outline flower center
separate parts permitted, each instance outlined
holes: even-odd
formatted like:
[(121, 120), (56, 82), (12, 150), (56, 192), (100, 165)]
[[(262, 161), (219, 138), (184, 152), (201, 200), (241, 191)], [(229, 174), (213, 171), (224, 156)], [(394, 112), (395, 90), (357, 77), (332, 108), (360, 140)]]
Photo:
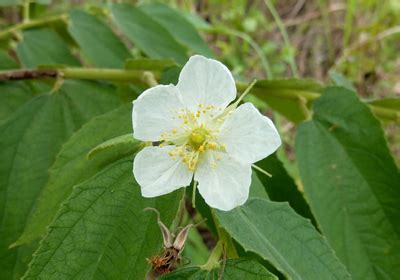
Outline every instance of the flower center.
[(189, 137), (189, 143), (193, 148), (197, 149), (205, 143), (209, 134), (207, 130), (203, 128), (195, 128), (191, 133)]

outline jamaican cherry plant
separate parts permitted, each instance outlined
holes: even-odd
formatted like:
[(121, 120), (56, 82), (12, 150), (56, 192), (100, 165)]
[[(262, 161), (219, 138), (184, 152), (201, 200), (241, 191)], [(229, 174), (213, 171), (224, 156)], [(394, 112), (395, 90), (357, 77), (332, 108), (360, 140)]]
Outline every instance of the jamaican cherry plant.
[[(382, 124), (400, 122), (400, 111), (398, 99), (364, 100), (342, 80), (333, 85), (303, 78), (259, 79), (234, 75), (230, 64), (214, 51), (217, 47), (204, 40), (206, 34), (223, 30), (201, 22), (200, 17), (160, 3), (90, 5), (71, 10), (55, 11), (43, 1), (24, 1), (18, 6), (24, 14), (21, 22), (0, 29), (0, 278), (5, 279), (361, 279), (397, 279), (400, 272), (400, 175), (383, 133)], [(286, 122), (296, 127), (296, 135), (288, 135), (284, 128)]]

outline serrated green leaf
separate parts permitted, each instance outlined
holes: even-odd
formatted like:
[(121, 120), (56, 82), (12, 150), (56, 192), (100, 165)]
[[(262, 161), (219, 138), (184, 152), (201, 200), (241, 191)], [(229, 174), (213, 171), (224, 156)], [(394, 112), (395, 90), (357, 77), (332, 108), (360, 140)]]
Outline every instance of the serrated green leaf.
[(42, 29), (35, 29), (27, 30), (22, 33), (23, 39), (22, 41), (18, 43), (16, 51), (19, 59), (23, 66), (30, 68), (34, 68), (40, 65), (47, 64), (62, 64), (74, 66), (78, 66), (79, 64), (78, 60), (72, 55), (67, 46), (58, 34), (49, 28), (44, 28)]
[(325, 240), (313, 227), (309, 221), (298, 215), (289, 207), (287, 203), (280, 203), (259, 199), (252, 198), (244, 206), (240, 206), (229, 212), (217, 211), (216, 215), (221, 225), (244, 249), (255, 253), (267, 260), (279, 270), (291, 279), (318, 280), (322, 279), (326, 280), (331, 279), (350, 279), (350, 276), (343, 265), (336, 257), (334, 253)]
[(186, 49), (174, 39), (167, 29), (166, 29), (157, 22), (137, 8), (129, 4), (114, 4), (112, 7), (112, 11), (113, 19), (124, 34), (142, 51), (149, 56), (155, 58), (174, 58), (177, 62), (182, 64), (187, 61)]
[(35, 95), (25, 83), (19, 82), (13, 81), (15, 82), (10, 82), (0, 83), (0, 123), (15, 112), (17, 108), (23, 104), (28, 101)]
[(168, 67), (177, 66), (177, 63), (172, 59), (155, 59), (145, 58), (141, 58), (139, 59), (130, 59), (126, 61), (125, 66), (126, 69), (135, 70), (144, 70), (157, 71), (161, 71)]
[(94, 83), (70, 81), (65, 81), (60, 91), (53, 94), (43, 94), (36, 97), (22, 106), (0, 126), (0, 187), (0, 192), (4, 195), (0, 196), (0, 270), (4, 279), (19, 279), (30, 259), (31, 251), (23, 254), (25, 248), (8, 248), (22, 232), (34, 206), (37, 198), (48, 177), (47, 171), (53, 162), (61, 146), (71, 135), (77, 129), (94, 116), (103, 113), (120, 104), (119, 100), (110, 92), (110, 88)]
[(132, 111), (131, 104), (127, 104), (105, 114), (94, 118), (86, 124), (79, 130), (64, 144), (55, 161), (49, 170), (49, 179), (40, 194), (37, 200), (36, 206), (32, 213), (25, 229), (22, 235), (14, 245), (25, 244), (37, 239), (45, 234), (46, 227), (53, 219), (62, 202), (71, 194), (73, 186), (86, 180), (114, 161), (120, 158), (122, 153), (124, 155), (133, 151), (122, 146), (123, 150), (114, 150), (100, 154), (91, 160), (87, 160), (86, 156), (91, 149), (109, 139), (128, 132), (132, 133), (131, 112)]
[(146, 259), (159, 252), (162, 242), (161, 234), (154, 214), (144, 211), (145, 206), (157, 208), (160, 212), (164, 223), (169, 225), (175, 216), (177, 211), (182, 191), (178, 191), (155, 199), (146, 199), (141, 196), (139, 185), (135, 182), (132, 172), (133, 158), (128, 158), (114, 163), (87, 181), (75, 187), (72, 194), (62, 207), (56, 218), (49, 228), (49, 232), (43, 240), (37, 252), (24, 279), (144, 279), (149, 266)]
[(103, 152), (113, 150), (111, 149), (116, 149), (120, 147), (126, 147), (126, 149), (131, 146), (130, 150), (134, 147), (139, 149), (142, 143), (142, 142), (134, 138), (132, 133), (122, 135), (108, 140), (98, 145), (92, 149), (91, 149), (87, 155), (87, 157), (89, 160), (91, 159), (97, 155)]
[(201, 37), (196, 29), (191, 22), (186, 19), (180, 12), (166, 5), (159, 3), (152, 3), (139, 6), (139, 8), (153, 19), (158, 22), (170, 32), (175, 38), (179, 42), (193, 50), (195, 53), (203, 55), (209, 57), (214, 57), (213, 53), (205, 42)]
[(292, 208), (300, 215), (311, 220), (311, 221), (315, 222), (314, 218), (312, 214), (309, 206), (305, 200), (302, 193), (298, 189), (293, 179), (289, 175), (286, 171), (283, 165), (279, 160), (275, 154), (274, 154), (256, 163), (256, 165), (269, 172), (272, 174), (272, 178), (267, 176), (258, 171), (256, 171), (264, 187), (267, 192), (269, 197), (272, 201), (283, 202), (287, 201)]
[(105, 23), (97, 17), (78, 10), (75, 10), (70, 13), (70, 23), (68, 29), (69, 32), (81, 48), (83, 55), (88, 59), (91, 64), (99, 67), (112, 68), (121, 68), (124, 66), (125, 60), (132, 57), (126, 47), (121, 41)]
[(400, 228), (400, 210), (399, 206), (400, 196), (400, 175), (388, 149), (380, 124), (365, 104), (360, 101), (354, 92), (338, 87), (330, 87), (314, 104), (314, 113), (313, 120), (300, 125), (296, 138), (296, 154), (306, 195), (319, 225), (340, 259), (344, 262), (354, 279), (397, 279), (400, 272), (400, 242), (399, 238)]
[(264, 267), (259, 263), (253, 260), (249, 259), (241, 258), (243, 259), (228, 259), (224, 270), (222, 274), (223, 278), (219, 278), (220, 271), (219, 267), (213, 269), (209, 271), (203, 270), (199, 267), (189, 267), (180, 269), (171, 273), (167, 274), (160, 278), (160, 280), (167, 280), (171, 279), (176, 280), (215, 280), (219, 279), (230, 280), (277, 280), (278, 278), (270, 272)]

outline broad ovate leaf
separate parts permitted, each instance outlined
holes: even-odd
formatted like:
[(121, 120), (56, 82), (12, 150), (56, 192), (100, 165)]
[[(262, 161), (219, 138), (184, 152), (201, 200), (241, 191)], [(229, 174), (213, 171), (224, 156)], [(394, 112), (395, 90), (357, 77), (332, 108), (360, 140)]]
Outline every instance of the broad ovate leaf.
[(153, 58), (174, 58), (177, 62), (182, 63), (186, 62), (187, 59), (186, 50), (181, 44), (177, 42), (171, 34), (161, 25), (156, 21), (136, 7), (132, 5), (123, 3), (125, 4), (116, 4), (112, 5), (112, 13), (113, 19), (122, 32), (142, 51), (149, 56)]
[(80, 47), (85, 59), (86, 57), (91, 64), (99, 67), (112, 68), (121, 68), (124, 66), (125, 60), (131, 57), (130, 53), (126, 47), (109, 26), (104, 23), (100, 18), (78, 10), (70, 11), (70, 20), (68, 30)]
[(300, 280), (341, 279), (351, 279), (343, 264), (338, 260), (335, 254), (326, 241), (314, 228), (309, 221), (298, 215), (289, 207), (287, 203), (279, 203), (257, 198), (251, 198), (246, 204), (228, 212), (221, 211), (217, 211), (216, 215), (222, 227), (247, 251), (253, 252), (269, 262), (286, 276), (290, 279)]
[(0, 83), (0, 122), (4, 121), (8, 117), (14, 113), (21, 105), (33, 98), (35, 94), (32, 91), (26, 83), (20, 82), (12, 81), (14, 82), (8, 82)]
[(309, 206), (304, 197), (302, 192), (300, 192), (297, 186), (294, 181), (287, 172), (284, 167), (282, 163), (278, 158), (276, 154), (274, 154), (256, 163), (256, 165), (272, 174), (272, 177), (269, 177), (259, 171), (255, 171), (260, 179), (269, 197), (272, 201), (283, 202), (287, 201), (292, 208), (300, 215), (311, 220), (314, 224), (315, 221)]
[(78, 66), (79, 62), (72, 54), (63, 40), (56, 32), (49, 28), (44, 28), (40, 29), (35, 29), (27, 30), (22, 33), (22, 41), (17, 46), (17, 55), (23, 66), (30, 68), (34, 68), (40, 65), (53, 64), (62, 64), (74, 66)]
[(46, 227), (54, 218), (62, 202), (71, 194), (73, 186), (86, 180), (97, 173), (108, 165), (121, 157), (133, 152), (132, 147), (123, 146), (122, 149), (115, 149), (101, 152), (89, 160), (87, 156), (90, 151), (107, 140), (129, 132), (132, 134), (131, 116), (132, 104), (128, 104), (94, 118), (87, 123), (75, 133), (71, 137), (63, 146), (51, 167), (49, 170), (49, 180), (42, 190), (22, 235), (15, 244), (18, 245), (28, 243), (43, 236), (46, 231)]
[(19, 279), (31, 257), (32, 250), (25, 250), (25, 247), (9, 248), (22, 232), (26, 226), (30, 215), (35, 207), (36, 200), (48, 178), (48, 169), (54, 161), (62, 145), (73, 133), (94, 116), (101, 114), (119, 105), (120, 101), (113, 93), (112, 88), (94, 83), (75, 81), (65, 81), (63, 85), (58, 91), (51, 94), (43, 94), (36, 97), (22, 106), (4, 122), (0, 126), (0, 188), (0, 215), (0, 270), (4, 279)]
[(221, 269), (221, 267), (217, 267), (210, 270), (205, 270), (200, 267), (189, 267), (180, 269), (171, 273), (167, 274), (160, 278), (160, 280), (185, 280), (189, 279), (194, 280), (213, 280), (217, 279), (232, 280), (277, 280), (278, 278), (267, 270), (266, 268), (256, 261), (254, 260), (243, 258), (237, 259), (230, 259), (226, 260), (225, 266), (221, 260), (220, 266), (224, 266), (224, 269)]
[(179, 11), (172, 8), (166, 5), (159, 3), (152, 3), (139, 6), (139, 8), (153, 19), (158, 22), (169, 31), (176, 40), (184, 45), (188, 47), (196, 53), (209, 57), (214, 57), (212, 52), (206, 43), (201, 37), (191, 22), (184, 17)]
[(29, 269), (24, 279), (100, 279), (144, 279), (147, 272), (150, 267), (146, 259), (158, 253), (162, 245), (162, 237), (154, 214), (143, 210), (147, 207), (152, 207), (159, 210), (163, 222), (169, 226), (175, 216), (178, 208), (182, 192), (177, 192), (155, 199), (146, 199), (141, 196), (139, 187), (132, 176), (132, 158), (128, 157), (112, 164), (87, 181), (75, 187), (71, 195), (63, 205), (57, 216), (50, 226), (47, 234), (34, 256)]
[(389, 151), (379, 122), (373, 115), (368, 107), (359, 100), (354, 92), (340, 87), (326, 88), (321, 98), (315, 102), (313, 119), (300, 126), (296, 138), (296, 155), (307, 199), (324, 235), (355, 279), (397, 279), (400, 272), (400, 220), (400, 190), (399, 186), (400, 178), (399, 172)]

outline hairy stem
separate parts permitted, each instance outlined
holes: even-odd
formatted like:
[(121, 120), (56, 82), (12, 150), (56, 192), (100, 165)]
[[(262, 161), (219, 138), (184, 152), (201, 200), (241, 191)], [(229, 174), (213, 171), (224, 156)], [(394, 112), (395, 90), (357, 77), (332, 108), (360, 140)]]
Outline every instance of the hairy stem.
[[(106, 80), (120, 82), (132, 82), (141, 83), (151, 87), (155, 86), (159, 77), (159, 73), (148, 71), (116, 69), (90, 68), (59, 68), (57, 69), (44, 69), (26, 70), (22, 69), (14, 70), (0, 71), (0, 81), (8, 81), (29, 79), (48, 78), (82, 79), (91, 80)], [(268, 95), (280, 98), (293, 100), (297, 102), (300, 100), (305, 103), (311, 102), (320, 97), (320, 93), (307, 91), (302, 91), (298, 90), (294, 91), (290, 90), (268, 90)], [(400, 112), (396, 111), (396, 110), (375, 105), (369, 105), (369, 106), (373, 113), (379, 117), (387, 120), (391, 120), (396, 122), (400, 122)], [(256, 83), (250, 92), (258, 96), (266, 96), (266, 89), (259, 88)], [(243, 92), (248, 88), (248, 84), (238, 82), (236, 85), (239, 92)]]
[(200, 267), (204, 270), (211, 270), (219, 266), (219, 260), (223, 254), (223, 245), (221, 241), (219, 241), (211, 253), (209, 258), (205, 264)]
[(100, 80), (106, 80), (122, 82), (138, 82), (143, 83), (149, 86), (153, 86), (157, 84), (156, 80), (157, 76), (153, 73), (149, 71), (132, 70), (114, 69), (86, 68), (61, 68), (57, 69), (50, 69), (20, 70), (0, 71), (0, 81), (45, 78), (56, 78), (60, 77), (70, 79)]

